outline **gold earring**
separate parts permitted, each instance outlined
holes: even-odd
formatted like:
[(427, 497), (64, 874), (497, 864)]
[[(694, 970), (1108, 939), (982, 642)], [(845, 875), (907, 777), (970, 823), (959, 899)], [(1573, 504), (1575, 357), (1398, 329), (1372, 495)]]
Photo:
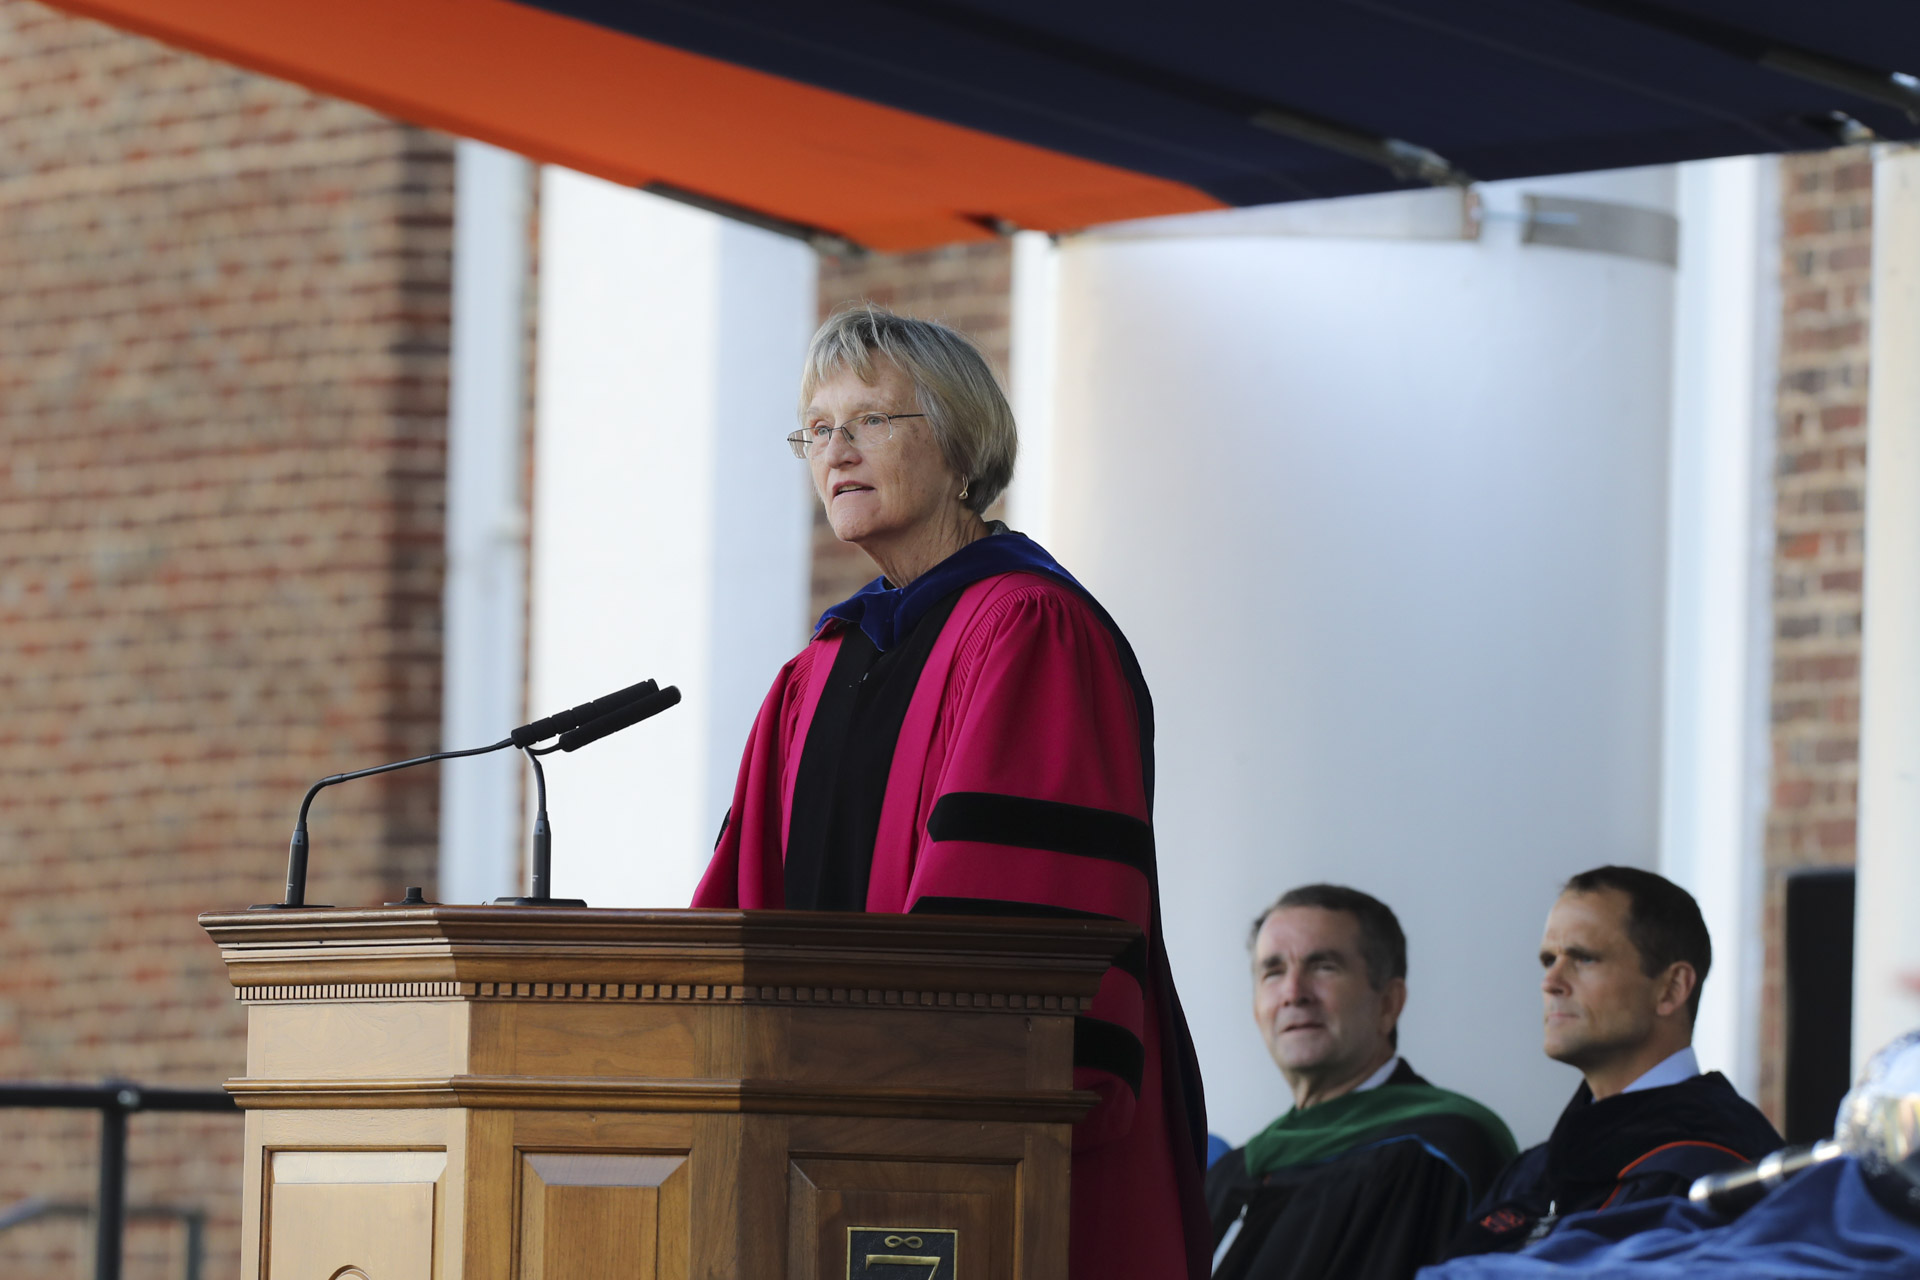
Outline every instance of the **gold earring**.
[(959, 500), (964, 501), (968, 498), (969, 489), (964, 487), (958, 496)]

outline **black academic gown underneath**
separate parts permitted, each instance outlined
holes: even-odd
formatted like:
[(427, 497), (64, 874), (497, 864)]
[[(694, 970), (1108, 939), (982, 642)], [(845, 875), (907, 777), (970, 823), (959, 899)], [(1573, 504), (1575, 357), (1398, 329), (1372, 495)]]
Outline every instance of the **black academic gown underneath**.
[[(1326, 1161), (1278, 1169), (1259, 1178), (1247, 1174), (1244, 1147), (1225, 1154), (1208, 1171), (1205, 1187), (1217, 1247), (1238, 1220), (1239, 1229), (1216, 1265), (1214, 1280), (1409, 1280), (1420, 1267), (1440, 1260), (1477, 1199), (1491, 1183), (1511, 1145), (1501, 1149), (1487, 1130), (1462, 1114), (1425, 1116), (1400, 1128), (1361, 1136), (1347, 1153)], [(1427, 1084), (1402, 1060), (1387, 1084)]]
[(1740, 1096), (1722, 1074), (1713, 1072), (1673, 1085), (1620, 1094), (1595, 1102), (1584, 1081), (1546, 1142), (1520, 1154), (1501, 1174), (1448, 1256), (1516, 1250), (1547, 1233), (1557, 1221), (1569, 1214), (1686, 1193), (1695, 1178), (1753, 1161), (1785, 1144), (1764, 1114)]

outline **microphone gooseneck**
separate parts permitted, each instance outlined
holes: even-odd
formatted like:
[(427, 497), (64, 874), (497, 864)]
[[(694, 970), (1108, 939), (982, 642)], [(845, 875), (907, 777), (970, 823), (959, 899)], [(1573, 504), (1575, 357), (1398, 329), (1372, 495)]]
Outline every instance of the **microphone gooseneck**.
[(526, 754), (532, 766), (537, 785), (537, 808), (533, 831), (533, 847), (531, 873), (531, 896), (540, 900), (551, 900), (551, 827), (548, 816), (546, 784), (543, 767), (537, 753), (529, 749)]
[(256, 904), (250, 909), (263, 910), (322, 908), (328, 904), (308, 904), (305, 900), (309, 853), (308, 816), (313, 801), (321, 790), (340, 783), (438, 761), (486, 754), (513, 746), (512, 738), (508, 738), (486, 746), (431, 754), (361, 770), (327, 776), (313, 784), (303, 798), (289, 848), (289, 857), (284, 900), (278, 903)]
[[(552, 907), (586, 907), (585, 900), (551, 896), (551, 856), (552, 834), (547, 811), (547, 789), (541, 757), (560, 751), (570, 752), (666, 710), (682, 700), (678, 687), (657, 688), (652, 680), (604, 699), (575, 708), (566, 715), (624, 700), (623, 704), (562, 731), (556, 743), (544, 748), (522, 746), (535, 775), (537, 803), (529, 871), (530, 887), (528, 895), (496, 898), (493, 905)], [(548, 723), (543, 721), (527, 727), (536, 730)], [(634, 697), (634, 690), (646, 690)], [(549, 717), (556, 723), (561, 717)]]
[[(306, 902), (310, 847), (307, 816), (319, 791), (341, 783), (434, 762), (480, 755), (514, 747), (525, 751), (534, 769), (538, 796), (532, 865), (532, 897), (495, 900), (513, 904), (585, 906), (581, 900), (557, 900), (550, 897), (551, 827), (547, 817), (546, 784), (539, 757), (554, 750), (572, 751), (678, 704), (681, 695), (676, 687), (660, 690), (656, 681), (647, 680), (514, 729), (507, 738), (485, 746), (431, 754), (322, 778), (309, 788), (301, 803), (290, 843), (284, 899), (280, 902), (254, 905), (253, 910), (287, 910), (326, 907)], [(534, 750), (534, 744), (558, 736), (560, 742), (544, 750)]]
[(492, 899), (493, 905), (559, 907), (586, 907), (584, 899), (555, 899), (551, 893), (551, 826), (548, 818), (546, 781), (540, 757), (553, 752), (557, 747), (542, 749), (522, 748), (532, 767), (536, 783), (537, 806), (533, 829), (532, 853), (529, 866), (530, 893), (524, 896), (511, 896)]

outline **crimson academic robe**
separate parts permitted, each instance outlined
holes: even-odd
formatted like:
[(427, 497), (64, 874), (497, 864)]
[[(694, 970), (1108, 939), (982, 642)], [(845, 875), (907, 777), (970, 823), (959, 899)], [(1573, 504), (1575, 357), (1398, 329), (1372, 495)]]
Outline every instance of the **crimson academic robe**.
[(758, 908), (805, 906), (901, 913), (1094, 915), (1130, 921), (1146, 936), (1106, 973), (1091, 1012), (1076, 1021), (1074, 1084), (1101, 1099), (1074, 1131), (1069, 1269), (1074, 1280), (1174, 1280), (1207, 1275), (1211, 1239), (1200, 1189), (1205, 1130), (1197, 1069), (1160, 938), (1151, 821), (1151, 703), (1128, 645), (1095, 601), (1022, 534), (1001, 533), (974, 542), (908, 589), (904, 608), (879, 616), (903, 597), (877, 582), (826, 618), (813, 641), (781, 670), (761, 708), (745, 750), (729, 815), (693, 906)]

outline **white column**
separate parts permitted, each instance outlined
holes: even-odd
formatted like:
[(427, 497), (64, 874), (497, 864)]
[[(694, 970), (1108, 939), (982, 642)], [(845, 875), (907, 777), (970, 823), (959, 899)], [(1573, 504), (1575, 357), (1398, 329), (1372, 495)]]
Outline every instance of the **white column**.
[(808, 541), (807, 489), (780, 436), (791, 429), (799, 372), (814, 309), (815, 259), (801, 244), (567, 170), (543, 171), (532, 592), (531, 709), (541, 715), (648, 677), (682, 688), (682, 706), (581, 751), (548, 757), (556, 895), (585, 898), (595, 906), (684, 906), (711, 850), (752, 716), (778, 668), (802, 644)]
[[(484, 144), (463, 140), (457, 146), (448, 437), (442, 729), (443, 750), (496, 742), (523, 719), (526, 506), (523, 491), (524, 311), (531, 167), (522, 157)], [(519, 873), (520, 768), (517, 752), (441, 764), (440, 897), (449, 902), (475, 902), (514, 892)]]
[(1059, 291), (1058, 252), (1049, 234), (1019, 231), (1013, 238), (1010, 311), (1010, 396), (1019, 434), (1019, 451), (1016, 473), (1005, 500), (1009, 523), (1044, 547), (1052, 540), (1056, 477), (1054, 431)]
[(1778, 332), (1778, 168), (1773, 158), (1742, 157), (1693, 163), (1679, 168), (1680, 268), (1676, 280), (1666, 610), (1666, 671), (1659, 869), (1699, 900), (1713, 941), (1714, 959), (1695, 1030), (1695, 1050), (1706, 1068), (1722, 1070), (1749, 1097), (1757, 1089), (1762, 962), (1760, 924), (1765, 814), (1768, 807), (1773, 451)]
[(1053, 548), (1130, 634), (1158, 707), (1158, 842), (1168, 943), (1202, 1058), (1213, 1129), (1238, 1142), (1289, 1105), (1285, 1087), (1252, 1028), (1245, 929), (1257, 908), (1294, 884), (1326, 879), (1371, 891), (1395, 907), (1410, 936), (1412, 979), (1401, 1044), (1419, 1071), (1496, 1106), (1524, 1143), (1544, 1137), (1579, 1077), (1541, 1054), (1537, 945), (1556, 888), (1569, 874), (1605, 862), (1655, 865), (1658, 850), (1673, 270), (1642, 259), (1521, 243), (1522, 196), (1533, 191), (1672, 210), (1672, 172), (1658, 169), (1497, 185), (1484, 190), (1493, 219), (1477, 241), (1282, 236), (1062, 241)]
[(1876, 159), (1875, 176), (1861, 728), (1853, 1046), (1855, 1066), (1896, 1035), (1920, 1027), (1920, 150), (1890, 147)]

